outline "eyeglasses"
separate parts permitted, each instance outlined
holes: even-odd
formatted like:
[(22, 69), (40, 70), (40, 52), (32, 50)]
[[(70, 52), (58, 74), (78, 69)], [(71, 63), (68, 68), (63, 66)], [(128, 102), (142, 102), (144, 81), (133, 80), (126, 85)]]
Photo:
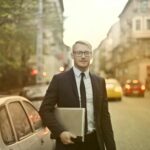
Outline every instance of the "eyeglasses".
[(73, 53), (78, 57), (84, 56), (83, 55), (83, 53), (85, 57), (89, 57), (91, 54), (91, 52), (89, 51), (74, 51)]

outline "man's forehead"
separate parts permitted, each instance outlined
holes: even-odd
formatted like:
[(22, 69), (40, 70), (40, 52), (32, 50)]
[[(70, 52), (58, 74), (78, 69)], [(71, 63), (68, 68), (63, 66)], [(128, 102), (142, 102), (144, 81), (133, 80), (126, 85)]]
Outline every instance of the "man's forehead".
[[(85, 48), (84, 49), (87, 50), (91, 50), (88, 45), (87, 45), (83, 43), (77, 43), (74, 48), (75, 49)], [(81, 50), (82, 50), (82, 49), (81, 49)]]

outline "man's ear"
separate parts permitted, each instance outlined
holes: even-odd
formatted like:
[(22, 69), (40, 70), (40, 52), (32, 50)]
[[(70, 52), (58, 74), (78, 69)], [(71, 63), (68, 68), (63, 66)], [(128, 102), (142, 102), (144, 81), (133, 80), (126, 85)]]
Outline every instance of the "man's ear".
[(72, 52), (71, 54), (71, 58), (74, 59), (74, 56)]
[(93, 59), (93, 52), (90, 57), (90, 59)]
[(92, 63), (94, 58), (93, 57), (93, 53), (90, 57), (90, 65)]
[(90, 64), (92, 64), (93, 60), (93, 56), (90, 60)]

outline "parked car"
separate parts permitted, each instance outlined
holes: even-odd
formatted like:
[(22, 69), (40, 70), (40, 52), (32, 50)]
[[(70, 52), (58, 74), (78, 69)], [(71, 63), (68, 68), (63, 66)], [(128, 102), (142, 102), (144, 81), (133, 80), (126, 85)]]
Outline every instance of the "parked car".
[(30, 101), (23, 97), (19, 96), (0, 96), (0, 150), (28, 150), (54, 150), (55, 142), (55, 141), (50, 139), (50, 132), (47, 128), (43, 127), (42, 122), (37, 110)]
[(112, 79), (108, 79), (104, 80), (106, 81), (106, 87), (108, 100), (122, 100), (122, 95), (123, 91), (122, 93), (122, 88), (119, 82), (115, 79), (111, 78)]
[(30, 102), (31, 100), (33, 104), (39, 111), (39, 108), (45, 95), (46, 91), (48, 87), (48, 84), (36, 84), (38, 85), (33, 85), (24, 87), (20, 92), (20, 93), (19, 95), (24, 97), (30, 100)]
[(143, 84), (138, 80), (127, 80), (123, 88), (123, 92), (125, 96), (144, 96), (145, 90), (145, 85)]

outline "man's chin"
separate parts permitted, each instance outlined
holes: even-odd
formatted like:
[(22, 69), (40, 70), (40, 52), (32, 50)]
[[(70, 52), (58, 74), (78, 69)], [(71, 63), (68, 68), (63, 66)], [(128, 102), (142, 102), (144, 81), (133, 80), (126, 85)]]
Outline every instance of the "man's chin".
[(89, 66), (87, 64), (83, 64), (79, 66), (82, 68), (87, 68)]
[(79, 66), (79, 68), (85, 71), (86, 69), (87, 71), (88, 66), (86, 65), (83, 65)]
[(80, 66), (87, 67), (88, 65), (88, 63), (86, 62), (82, 62), (81, 61)]

